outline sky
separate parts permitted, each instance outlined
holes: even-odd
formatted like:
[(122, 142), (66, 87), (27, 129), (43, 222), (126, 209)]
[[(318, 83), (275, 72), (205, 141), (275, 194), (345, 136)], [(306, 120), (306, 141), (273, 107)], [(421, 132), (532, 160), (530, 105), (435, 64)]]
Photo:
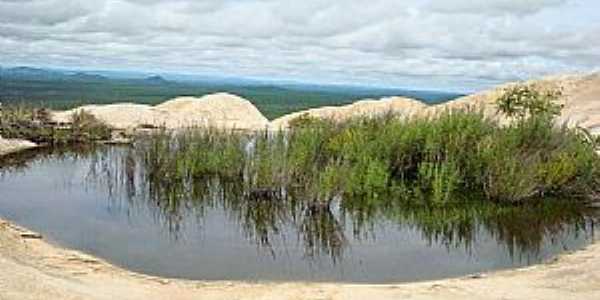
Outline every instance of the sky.
[(400, 87), (454, 90), (477, 90), (502, 82), (539, 77), (551, 74), (600, 71), (600, 0), (334, 0), (92, 0), (0, 0), (0, 66), (21, 65), (85, 69), (126, 70), (280, 79), (320, 83), (344, 83)]

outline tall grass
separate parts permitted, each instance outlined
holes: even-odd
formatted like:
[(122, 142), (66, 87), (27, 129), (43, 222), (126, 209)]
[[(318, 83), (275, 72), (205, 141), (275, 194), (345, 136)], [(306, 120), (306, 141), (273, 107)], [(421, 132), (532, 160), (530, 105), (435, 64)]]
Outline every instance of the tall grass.
[(189, 178), (199, 180), (215, 176), (244, 182), (248, 191), (269, 190), (271, 196), (285, 190), (301, 190), (304, 196), (317, 203), (327, 203), (336, 196), (359, 196), (370, 201), (384, 201), (392, 197), (415, 203), (441, 205), (461, 199), (463, 195), (480, 195), (493, 201), (519, 203), (531, 199), (549, 196), (555, 197), (586, 198), (596, 193), (599, 165), (593, 146), (575, 130), (554, 127), (547, 119), (534, 118), (503, 127), (476, 112), (460, 112), (456, 111), (425, 119), (402, 120), (391, 116), (372, 119), (358, 119), (339, 124), (321, 120), (307, 120), (285, 132), (263, 132), (255, 134), (213, 130), (193, 130), (172, 136), (166, 133), (142, 143), (142, 148), (150, 175), (164, 181), (174, 181)]
[(248, 133), (212, 129), (206, 130), (191, 130), (171, 136), (166, 133), (147, 142), (143, 148), (148, 168), (164, 181), (186, 178), (200, 179), (215, 176), (244, 182), (247, 192), (270, 196), (297, 190), (316, 205), (326, 205), (337, 196), (377, 202), (399, 199), (406, 202), (433, 205), (441, 205), (464, 200), (465, 195), (500, 202), (519, 203), (544, 197), (563, 197), (588, 199), (597, 193), (600, 166), (594, 144), (582, 131), (554, 125), (554, 118), (560, 110), (553, 103), (552, 94), (534, 93), (519, 87), (498, 100), (500, 110), (514, 120), (508, 125), (502, 125), (477, 111), (448, 111), (425, 118), (400, 118), (390, 114), (373, 118), (358, 118), (340, 123), (303, 116), (293, 121), (288, 131)]

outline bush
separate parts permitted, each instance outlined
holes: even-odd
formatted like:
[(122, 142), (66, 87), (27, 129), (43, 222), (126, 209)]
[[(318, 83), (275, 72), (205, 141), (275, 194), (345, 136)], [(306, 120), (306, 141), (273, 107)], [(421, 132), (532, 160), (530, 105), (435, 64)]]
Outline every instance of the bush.
[(501, 97), (496, 100), (499, 111), (509, 117), (515, 117), (523, 120), (529, 117), (545, 117), (552, 118), (560, 114), (562, 107), (556, 103), (559, 98), (562, 94), (559, 90), (550, 90), (543, 92), (538, 88), (533, 85), (517, 85), (506, 89)]
[(39, 144), (62, 145), (82, 143), (109, 139), (111, 135), (111, 129), (92, 115), (84, 111), (78, 112), (72, 115), (71, 123), (67, 124), (57, 124), (53, 122), (50, 117), (50, 113), (47, 109), (22, 106), (4, 106), (0, 112), (0, 135), (9, 138), (25, 139)]

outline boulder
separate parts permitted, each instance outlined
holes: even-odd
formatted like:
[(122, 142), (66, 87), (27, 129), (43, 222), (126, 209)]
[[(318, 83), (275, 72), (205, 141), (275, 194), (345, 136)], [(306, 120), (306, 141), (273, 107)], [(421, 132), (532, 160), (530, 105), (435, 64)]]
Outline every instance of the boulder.
[(390, 113), (401, 116), (409, 117), (420, 113), (427, 108), (427, 105), (417, 100), (401, 97), (389, 97), (378, 100), (368, 99), (355, 102), (349, 105), (341, 106), (333, 106), (316, 108), (290, 114), (281, 117), (272, 121), (270, 125), (272, 129), (284, 129), (288, 127), (290, 121), (304, 115), (317, 118), (325, 118), (337, 121), (343, 121), (358, 117), (375, 117)]
[(69, 122), (72, 114), (84, 110), (115, 129), (125, 129), (160, 127), (171, 129), (196, 126), (204, 127), (209, 126), (224, 129), (259, 129), (266, 128), (269, 122), (250, 101), (234, 95), (223, 93), (219, 93), (198, 98), (194, 97), (179, 97), (156, 106), (128, 103), (101, 105), (88, 105), (61, 112), (54, 112), (52, 116), (53, 121), (61, 123)]

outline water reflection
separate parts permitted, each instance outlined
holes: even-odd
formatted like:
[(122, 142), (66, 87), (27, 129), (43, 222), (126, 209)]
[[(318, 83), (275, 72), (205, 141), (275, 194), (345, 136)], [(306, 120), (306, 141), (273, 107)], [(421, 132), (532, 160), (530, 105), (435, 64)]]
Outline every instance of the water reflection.
[(424, 239), (430, 244), (444, 245), (449, 251), (453, 248), (463, 248), (467, 251), (471, 251), (482, 231), (493, 237), (508, 250), (511, 256), (519, 259), (537, 257), (545, 242), (560, 243), (564, 236), (583, 234), (593, 236), (593, 225), (597, 218), (596, 211), (565, 201), (547, 201), (525, 206), (504, 206), (472, 199), (459, 204), (440, 207), (419, 206), (391, 198), (385, 201), (361, 198), (351, 199), (338, 196), (328, 202), (316, 201), (301, 190), (288, 187), (280, 187), (275, 190), (255, 189), (247, 183), (217, 177), (199, 178), (184, 177), (175, 179), (156, 177), (148, 169), (138, 148), (123, 149), (107, 148), (94, 154), (89, 174), (91, 179), (106, 184), (113, 198), (129, 202), (131, 207), (143, 205), (152, 210), (157, 220), (161, 221), (175, 239), (184, 232), (182, 228), (185, 220), (190, 217), (201, 219), (208, 208), (222, 208), (238, 223), (248, 239), (253, 242), (261, 249), (276, 257), (271, 240), (284, 234), (281, 228), (292, 227), (304, 247), (304, 254), (307, 259), (328, 256), (334, 264), (342, 259), (349, 244), (345, 228), (349, 225), (352, 229), (353, 239), (376, 239), (374, 227), (380, 222), (391, 222), (400, 227), (410, 227), (419, 231)]
[(109, 192), (109, 209), (126, 214), (135, 214), (139, 211), (149, 211), (156, 222), (166, 229), (172, 239), (176, 241), (184, 238), (185, 226), (200, 226), (207, 213), (217, 208), (225, 212), (230, 219), (236, 222), (249, 242), (255, 244), (259, 250), (275, 258), (278, 254), (273, 241), (295, 236), (303, 248), (303, 257), (309, 261), (326, 257), (335, 265), (341, 262), (354, 241), (372, 241), (378, 238), (376, 228), (384, 223), (417, 231), (430, 246), (444, 245), (449, 251), (460, 248), (468, 252), (475, 250), (480, 236), (491, 236), (498, 244), (507, 249), (513, 259), (535, 261), (547, 243), (560, 244), (568, 237), (584, 235), (588, 240), (593, 237), (593, 225), (599, 219), (596, 211), (566, 201), (546, 201), (526, 206), (503, 206), (472, 199), (460, 204), (437, 207), (420, 206), (401, 201), (391, 196), (387, 199), (375, 201), (363, 198), (344, 198), (338, 195), (325, 202), (318, 201), (300, 188), (283, 186), (276, 189), (257, 188), (247, 182), (215, 177), (193, 178), (183, 175), (179, 178), (166, 178), (159, 176), (149, 168), (140, 147), (103, 147), (96, 149), (60, 150), (52, 152), (31, 152), (5, 160), (0, 173), (13, 173), (27, 168), (34, 156), (37, 163), (46, 159), (73, 161), (86, 158), (90, 161), (86, 181), (87, 185), (103, 187)]

